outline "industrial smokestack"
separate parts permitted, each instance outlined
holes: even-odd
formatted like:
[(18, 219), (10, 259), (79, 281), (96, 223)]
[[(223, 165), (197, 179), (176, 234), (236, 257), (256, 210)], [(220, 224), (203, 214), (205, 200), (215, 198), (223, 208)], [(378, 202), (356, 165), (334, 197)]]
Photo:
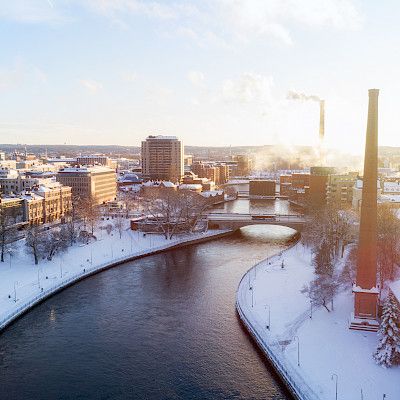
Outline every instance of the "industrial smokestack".
[(325, 101), (323, 100), (319, 100), (320, 106), (320, 118), (319, 135), (320, 141), (323, 141), (324, 137), (325, 123)]

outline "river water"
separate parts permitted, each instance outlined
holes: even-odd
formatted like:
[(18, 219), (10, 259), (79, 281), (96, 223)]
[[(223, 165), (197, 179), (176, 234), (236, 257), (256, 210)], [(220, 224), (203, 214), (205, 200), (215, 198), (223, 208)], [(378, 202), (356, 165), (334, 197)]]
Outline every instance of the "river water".
[(238, 321), (234, 306), (236, 289), (243, 274), (256, 262), (285, 248), (294, 231), (281, 227), (254, 226), (245, 228), (229, 237), (137, 260), (106, 271), (80, 282), (46, 301), (28, 313), (0, 335), (0, 399), (272, 399), (276, 400), (289, 398)]

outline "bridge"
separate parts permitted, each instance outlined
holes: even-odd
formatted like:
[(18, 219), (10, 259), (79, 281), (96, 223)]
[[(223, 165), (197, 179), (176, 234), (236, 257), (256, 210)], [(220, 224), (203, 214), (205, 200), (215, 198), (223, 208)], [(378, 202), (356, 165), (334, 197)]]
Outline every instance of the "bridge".
[(220, 213), (212, 212), (207, 215), (208, 221), (210, 228), (229, 229), (237, 230), (244, 226), (255, 225), (276, 225), (288, 227), (298, 231), (301, 231), (304, 225), (307, 221), (304, 215), (298, 214), (260, 214), (238, 213)]

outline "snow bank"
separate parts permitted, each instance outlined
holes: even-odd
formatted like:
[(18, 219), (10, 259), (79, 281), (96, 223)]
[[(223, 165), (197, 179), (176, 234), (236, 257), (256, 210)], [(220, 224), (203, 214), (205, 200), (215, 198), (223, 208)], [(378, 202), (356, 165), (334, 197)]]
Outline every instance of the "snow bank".
[(34, 305), (60, 290), (88, 276), (115, 265), (143, 256), (157, 253), (178, 246), (197, 242), (229, 233), (229, 230), (215, 230), (204, 233), (198, 233), (178, 235), (171, 240), (167, 240), (161, 235), (147, 235), (127, 229), (122, 232), (122, 237), (115, 231), (109, 235), (103, 230), (99, 230), (95, 233), (99, 239), (88, 244), (77, 244), (69, 248), (67, 252), (58, 254), (50, 261), (44, 260), (35, 266), (32, 255), (26, 254), (24, 240), (19, 241), (12, 256), (6, 255), (6, 262), (0, 264), (0, 330), (4, 329), (11, 322)]
[(365, 400), (382, 398), (385, 393), (387, 399), (400, 399), (400, 367), (385, 369), (375, 364), (372, 355), (376, 347), (377, 339), (376, 333), (349, 330), (349, 320), (353, 305), (353, 296), (350, 289), (337, 295), (334, 301), (334, 311), (329, 313), (323, 308), (313, 310), (306, 295), (301, 292), (302, 287), (313, 279), (314, 275), (310, 250), (297, 243), (293, 248), (259, 264), (248, 271), (239, 284), (237, 295), (237, 309), (250, 332), (267, 355), (291, 390), (299, 399), (310, 400), (335, 398), (336, 376), (338, 384), (338, 399), (345, 400), (361, 399), (361, 390)]

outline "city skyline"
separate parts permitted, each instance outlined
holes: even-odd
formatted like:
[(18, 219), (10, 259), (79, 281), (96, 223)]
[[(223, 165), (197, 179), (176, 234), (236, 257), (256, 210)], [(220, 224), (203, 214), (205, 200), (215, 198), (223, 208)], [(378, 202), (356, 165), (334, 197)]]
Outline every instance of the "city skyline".
[(392, 1), (380, 6), (371, 2), (325, 0), (323, 6), (317, 1), (262, 1), (148, 2), (132, 0), (108, 1), (17, 1), (1, 5), (0, 17), (3, 33), (1, 40), (3, 55), (0, 65), (0, 89), (1, 93), (0, 132), (3, 142), (35, 144), (111, 144), (136, 145), (148, 134), (178, 135), (188, 145), (223, 146), (277, 144), (314, 145), (318, 142), (319, 108), (316, 102), (287, 98), (290, 91), (318, 96), (326, 100), (326, 146), (361, 154), (364, 146), (366, 94), (370, 87), (381, 88), (380, 121), (381, 145), (400, 146), (396, 128), (397, 70), (400, 59), (391, 49), (396, 47), (398, 30), (396, 17), (400, 7)]

